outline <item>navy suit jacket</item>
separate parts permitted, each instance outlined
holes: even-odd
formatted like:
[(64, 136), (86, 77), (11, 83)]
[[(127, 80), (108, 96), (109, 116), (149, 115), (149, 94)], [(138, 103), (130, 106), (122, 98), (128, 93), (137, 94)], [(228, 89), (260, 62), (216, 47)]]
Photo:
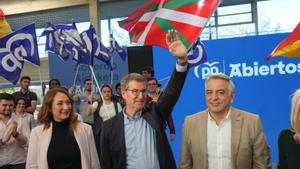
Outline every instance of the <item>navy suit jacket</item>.
[[(171, 114), (172, 110), (176, 103), (179, 97), (185, 81), (187, 74), (188, 70), (185, 72), (177, 72), (175, 68), (165, 91), (159, 102), (147, 105), (142, 109), (142, 116), (147, 122), (156, 132), (156, 139), (157, 143), (156, 148), (157, 150), (160, 169), (177, 169), (176, 164), (173, 156), (172, 151), (165, 133), (165, 119)], [(101, 135), (101, 153), (100, 157), (101, 169), (126, 169), (126, 148), (125, 144), (124, 123), (124, 113), (119, 113), (119, 114), (103, 123)]]

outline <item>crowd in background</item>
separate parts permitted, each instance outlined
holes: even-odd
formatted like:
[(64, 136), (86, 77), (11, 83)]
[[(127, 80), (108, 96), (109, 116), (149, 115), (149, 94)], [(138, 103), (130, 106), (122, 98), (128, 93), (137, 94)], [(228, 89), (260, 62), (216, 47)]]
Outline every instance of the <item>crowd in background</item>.
[[(175, 140), (175, 130), (171, 113), (181, 93), (189, 68), (186, 57), (187, 51), (175, 31), (169, 31), (166, 38), (170, 51), (177, 60), (173, 73), (166, 88), (162, 90), (158, 82), (154, 77), (154, 72), (152, 68), (148, 67), (143, 68), (140, 73), (132, 73), (127, 75), (115, 86), (116, 94), (113, 94), (112, 85), (102, 84), (99, 95), (92, 91), (93, 81), (89, 79), (84, 80), (84, 92), (75, 95), (75, 87), (67, 88), (62, 87), (58, 78), (49, 81), (49, 91), (43, 85), (43, 103), (36, 120), (33, 116), (37, 103), (37, 95), (29, 90), (30, 76), (23, 76), (20, 80), (20, 91), (11, 94), (5, 93), (0, 93), (0, 169), (48, 169), (97, 169), (101, 168), (106, 169), (140, 168), (147, 169), (173, 169), (177, 168), (165, 131), (166, 126), (170, 126), (170, 139)], [(182, 139), (179, 169), (198, 169), (202, 168), (215, 169), (261, 169), (270, 168), (270, 149), (263, 131), (262, 125), (258, 116), (231, 106), (235, 95), (235, 87), (231, 79), (225, 73), (208, 76), (205, 83), (205, 93), (207, 109), (199, 113), (186, 117), (182, 130)], [(282, 130), (280, 134), (278, 143), (279, 149), (279, 169), (298, 169), (300, 165), (299, 157), (300, 153), (300, 89), (294, 93), (292, 103), (291, 128)], [(75, 102), (79, 105), (77, 109)]]

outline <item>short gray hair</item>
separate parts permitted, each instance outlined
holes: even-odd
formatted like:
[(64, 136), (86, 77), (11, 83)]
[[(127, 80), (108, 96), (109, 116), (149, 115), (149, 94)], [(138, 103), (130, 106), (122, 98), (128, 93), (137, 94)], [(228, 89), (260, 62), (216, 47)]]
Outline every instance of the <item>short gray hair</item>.
[(133, 81), (142, 82), (146, 84), (147, 84), (147, 79), (145, 77), (138, 73), (131, 73), (127, 75), (122, 78), (121, 83), (121, 88), (122, 90), (126, 90), (128, 89), (128, 85), (130, 81)]
[(207, 77), (205, 83), (205, 89), (206, 89), (208, 81), (212, 80), (213, 79), (219, 79), (224, 80), (228, 82), (228, 89), (229, 93), (234, 93), (235, 91), (235, 86), (231, 78), (225, 74), (223, 73), (216, 73), (218, 74), (213, 74)]

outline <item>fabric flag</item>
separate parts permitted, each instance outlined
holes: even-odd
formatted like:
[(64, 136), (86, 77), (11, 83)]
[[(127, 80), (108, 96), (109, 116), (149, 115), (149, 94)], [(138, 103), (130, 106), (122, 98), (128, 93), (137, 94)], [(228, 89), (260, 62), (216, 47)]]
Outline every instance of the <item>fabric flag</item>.
[(94, 57), (102, 61), (107, 64), (107, 65), (110, 69), (111, 71), (113, 68), (113, 64), (112, 66), (111, 60), (112, 56), (108, 48), (103, 45), (101, 41), (100, 41), (98, 37), (97, 37), (95, 41), (94, 40), (95, 50)]
[(15, 84), (17, 83), (19, 78), (20, 78), (21, 72), (23, 68), (24, 62), (23, 60), (17, 60), (17, 58), (10, 52), (0, 52), (0, 76), (1, 76), (12, 83)]
[(0, 39), (0, 56), (1, 62), (0, 67), (0, 75), (11, 82), (15, 84), (18, 80), (25, 60), (31, 63), (36, 65), (40, 65), (38, 51), (36, 36), (35, 29), (35, 25), (31, 24), (20, 29)]
[(214, 12), (222, 0), (151, 0), (151, 1), (136, 11), (132, 14), (126, 19), (119, 22), (120, 26), (129, 32), (130, 38), (132, 42), (138, 43), (144, 45), (151, 45), (160, 46), (167, 49), (167, 45), (165, 41), (165, 35), (169, 29), (175, 29), (180, 32), (179, 36), (188, 50), (193, 43), (194, 43), (204, 28), (210, 17)]
[(294, 58), (300, 58), (300, 22), (299, 22), (295, 29), (282, 41), (278, 44), (271, 54), (264, 59), (268, 61), (271, 58), (277, 56), (282, 56)]
[(204, 46), (200, 40), (200, 38), (197, 39), (197, 40), (189, 51), (188, 54), (188, 62), (191, 67), (193, 67), (204, 63), (208, 61), (207, 54), (205, 50)]
[(80, 34), (81, 38), (82, 38), (83, 44), (86, 50), (86, 52), (81, 54), (79, 59), (78, 62), (78, 63), (85, 64), (93, 65), (93, 59), (95, 51), (95, 46), (96, 48), (95, 41), (97, 40), (96, 35), (97, 37), (96, 32), (93, 26), (91, 25), (90, 25), (89, 29), (85, 31)]
[[(78, 55), (78, 51), (76, 50), (76, 46), (73, 46), (79, 44), (75, 41), (81, 41), (81, 39), (76, 27), (74, 23), (70, 25), (66, 24), (52, 25), (54, 24), (48, 23), (47, 24), (41, 36), (46, 36), (46, 44), (45, 51), (51, 52), (57, 54), (61, 59), (65, 61), (70, 57), (75, 57), (75, 59)], [(69, 36), (77, 36), (74, 38)], [(74, 45), (73, 41), (74, 42), (76, 43)]]
[(88, 30), (81, 33), (82, 38), (85, 44), (87, 49), (89, 52), (91, 56), (91, 61), (93, 60), (93, 56), (94, 57), (98, 59), (107, 64), (107, 65), (112, 71), (111, 58), (112, 57), (110, 51), (103, 45), (99, 39), (93, 26), (91, 24)]
[(3, 51), (7, 52), (12, 52), (15, 57), (19, 60), (23, 60), (23, 59), (35, 65), (40, 65), (39, 56), (38, 51), (36, 34), (35, 29), (35, 24), (31, 24), (29, 25), (24, 27), (0, 39), (0, 52)]
[(64, 45), (67, 52), (69, 52), (73, 59), (74, 60), (79, 64), (90, 64), (90, 57), (85, 45), (83, 41), (82, 42), (82, 38), (77, 29), (75, 23), (71, 24), (73, 25), (57, 25), (55, 28), (60, 30), (60, 34), (63, 40)]
[(5, 18), (5, 16), (1, 8), (0, 10), (0, 38), (4, 37), (6, 35), (11, 33), (12, 31), (9, 24), (8, 23)]
[(127, 54), (126, 49), (121, 47), (118, 43), (113, 37), (111, 34), (110, 42), (112, 50), (112, 52), (116, 51), (123, 61), (125, 61), (127, 57)]
[(48, 22), (45, 27), (41, 35), (42, 36), (46, 36), (46, 38), (45, 51), (49, 51), (55, 53), (55, 45), (56, 43), (53, 35), (54, 35), (55, 30), (56, 30), (54, 25), (52, 23)]

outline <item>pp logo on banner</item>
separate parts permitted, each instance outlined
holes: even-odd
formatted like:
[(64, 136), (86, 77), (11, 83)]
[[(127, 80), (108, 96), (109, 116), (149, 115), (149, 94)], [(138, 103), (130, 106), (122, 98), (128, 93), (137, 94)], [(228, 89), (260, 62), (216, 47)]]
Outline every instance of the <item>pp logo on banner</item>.
[(201, 79), (205, 79), (208, 76), (212, 74), (214, 74), (219, 73), (224, 71), (222, 71), (223, 67), (222, 69), (222, 64), (220, 62), (216, 61), (217, 62), (212, 62), (210, 63), (208, 62), (201, 65), (195, 67), (194, 72), (195, 76), (198, 78), (200, 78), (199, 71), (201, 74)]

